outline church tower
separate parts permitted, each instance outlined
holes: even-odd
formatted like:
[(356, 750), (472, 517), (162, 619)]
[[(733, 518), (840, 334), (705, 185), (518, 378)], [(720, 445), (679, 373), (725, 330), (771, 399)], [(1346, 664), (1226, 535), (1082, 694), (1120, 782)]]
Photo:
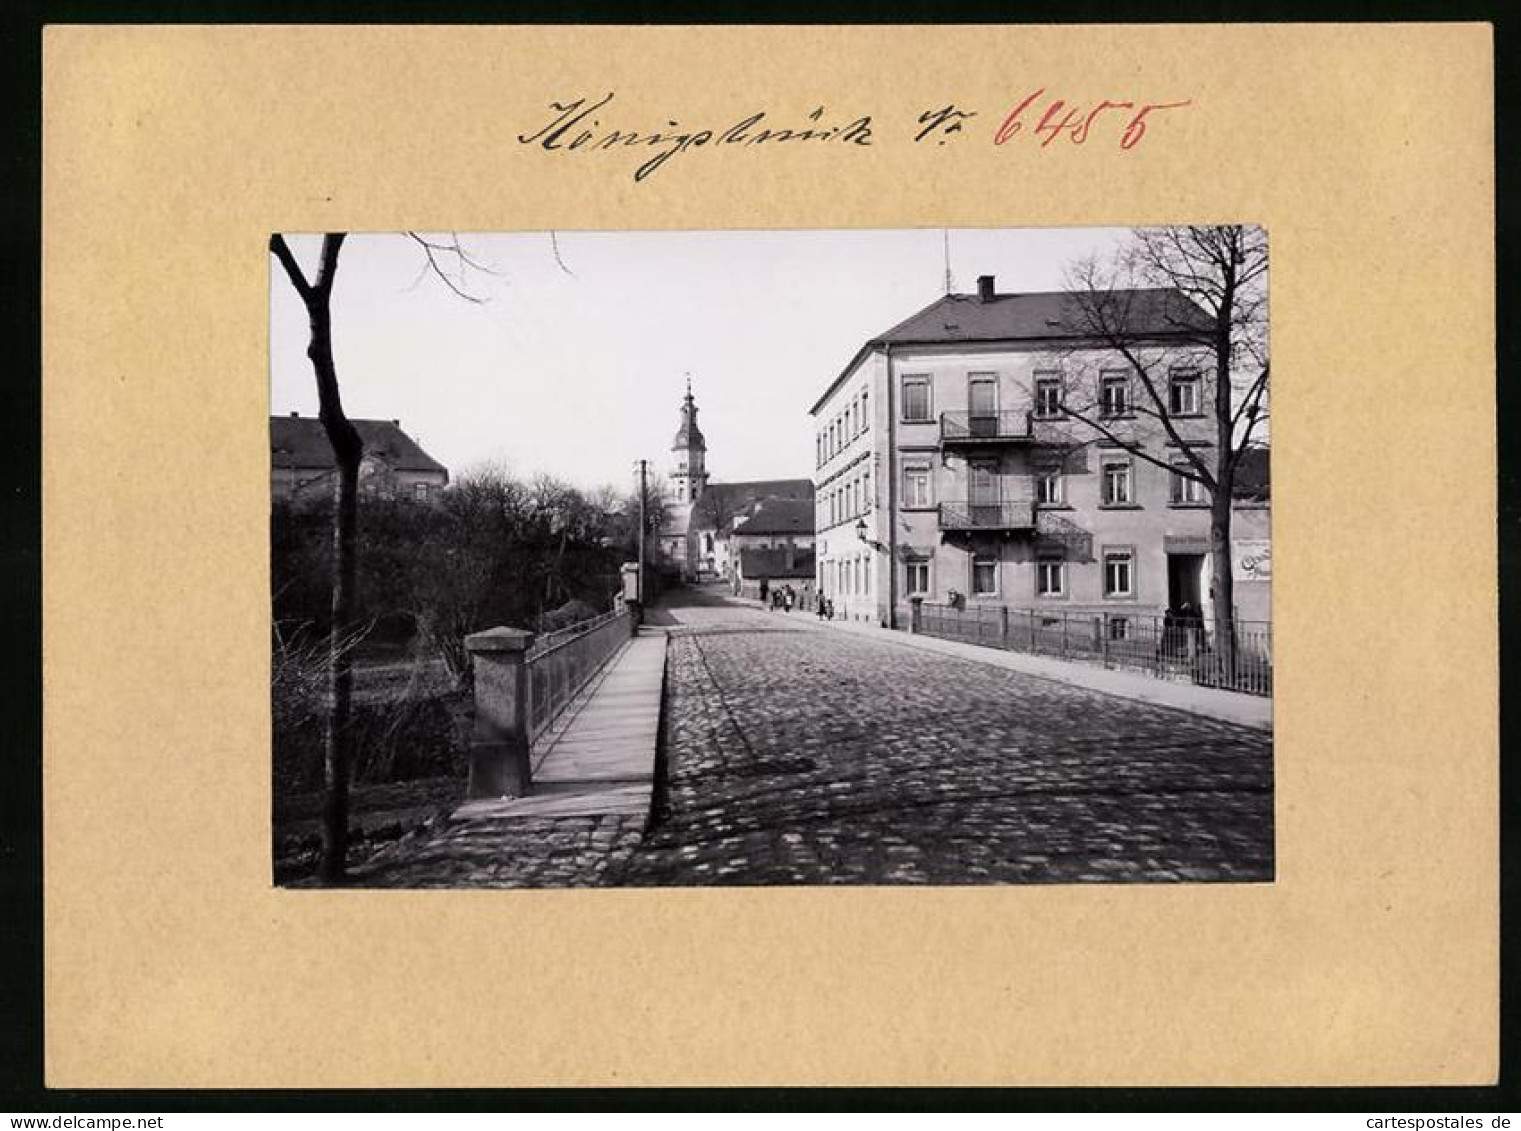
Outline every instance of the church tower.
[(706, 444), (697, 422), (698, 411), (692, 394), (690, 376), (681, 410), (681, 423), (672, 444), (673, 462), (668, 478), (670, 501), (677, 506), (689, 506), (698, 501), (707, 483), (708, 476), (705, 468)]

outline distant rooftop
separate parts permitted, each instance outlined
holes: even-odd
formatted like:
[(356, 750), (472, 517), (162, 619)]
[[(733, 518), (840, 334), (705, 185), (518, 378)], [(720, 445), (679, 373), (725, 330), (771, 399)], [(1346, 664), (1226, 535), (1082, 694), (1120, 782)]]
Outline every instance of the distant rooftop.
[[(271, 459), (273, 467), (306, 470), (332, 469), (335, 460), (321, 419), (293, 414), (286, 416), (271, 416), (270, 421)], [(401, 429), (399, 420), (356, 419), (351, 421), (362, 438), (366, 455), (373, 455), (394, 470), (447, 472), (446, 468), (422, 449), (419, 444)]]
[(815, 510), (813, 501), (808, 499), (787, 499), (774, 497), (762, 500), (757, 506), (753, 514), (736, 526), (734, 532), (741, 535), (812, 534), (814, 530)]

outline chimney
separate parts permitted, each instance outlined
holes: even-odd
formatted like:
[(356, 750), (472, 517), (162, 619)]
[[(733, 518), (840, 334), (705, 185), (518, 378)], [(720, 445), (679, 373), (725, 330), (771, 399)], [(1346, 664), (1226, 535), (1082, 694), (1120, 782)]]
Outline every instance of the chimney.
[(299, 419), (300, 415), (298, 411), (291, 411), (288, 416), (293, 419)]
[(993, 301), (995, 297), (994, 284), (996, 278), (992, 275), (983, 275), (978, 277), (977, 281), (979, 302), (988, 303)]
[(391, 423), (395, 426), (399, 428), (400, 424), (399, 419), (392, 419)]

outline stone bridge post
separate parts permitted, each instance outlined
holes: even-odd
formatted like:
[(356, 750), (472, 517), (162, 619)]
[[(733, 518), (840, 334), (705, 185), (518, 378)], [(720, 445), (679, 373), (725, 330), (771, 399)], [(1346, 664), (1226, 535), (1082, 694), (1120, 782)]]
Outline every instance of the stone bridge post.
[(471, 747), (468, 798), (526, 796), (531, 790), (529, 672), (525, 662), (535, 634), (503, 626), (466, 636), (465, 645), (471, 655), (474, 674), (475, 716)]

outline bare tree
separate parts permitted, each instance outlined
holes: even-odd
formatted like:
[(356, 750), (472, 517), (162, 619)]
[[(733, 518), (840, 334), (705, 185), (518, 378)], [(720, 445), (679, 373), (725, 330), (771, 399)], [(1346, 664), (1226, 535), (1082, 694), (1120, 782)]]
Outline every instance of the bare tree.
[[(322, 849), (319, 873), (324, 882), (342, 882), (347, 866), (349, 779), (353, 762), (352, 735), (352, 648), (343, 645), (351, 632), (356, 595), (358, 477), (364, 450), (362, 438), (343, 410), (333, 353), (331, 308), (333, 288), (346, 233), (329, 233), (323, 236), (316, 278), (308, 279), (283, 235), (273, 234), (268, 245), (306, 309), (310, 333), (307, 353), (312, 365), (319, 397), (319, 415), (336, 464), (332, 583), (332, 609), (328, 655), (328, 689), (330, 705), (324, 740), (324, 791)], [(430, 271), (456, 294), (473, 302), (484, 301), (465, 292), (463, 281), (466, 269), (492, 270), (470, 258), (455, 238), (446, 244), (407, 233), (425, 252), (424, 272)], [(452, 256), (459, 281), (449, 275), (443, 264)]]
[(320, 877), (327, 882), (340, 882), (345, 874), (348, 842), (348, 783), (352, 761), (352, 649), (342, 646), (352, 620), (356, 571), (357, 482), (363, 453), (363, 439), (344, 413), (332, 350), (331, 296), (345, 233), (330, 233), (324, 236), (316, 278), (309, 282), (282, 235), (272, 235), (269, 246), (307, 310), (310, 334), (307, 353), (312, 364), (319, 397), (319, 414), (337, 466), (333, 551), (332, 613), (329, 637), (328, 684), (329, 709), (324, 740), (324, 801)]
[(1068, 432), (1070, 442), (1102, 439), (1174, 476), (1175, 491), (1185, 499), (1207, 503), (1210, 513), (1211, 601), (1223, 674), (1232, 679), (1235, 665), (1234, 594), (1231, 536), (1236, 475), (1247, 452), (1260, 444), (1268, 416), (1270, 371), (1267, 334), (1268, 251), (1265, 231), (1252, 225), (1139, 229), (1121, 252), (1108, 261), (1086, 260), (1074, 266), (1068, 279), (1072, 327), (1081, 344), (1061, 358), (1063, 414), (1086, 428), (1082, 436)]

